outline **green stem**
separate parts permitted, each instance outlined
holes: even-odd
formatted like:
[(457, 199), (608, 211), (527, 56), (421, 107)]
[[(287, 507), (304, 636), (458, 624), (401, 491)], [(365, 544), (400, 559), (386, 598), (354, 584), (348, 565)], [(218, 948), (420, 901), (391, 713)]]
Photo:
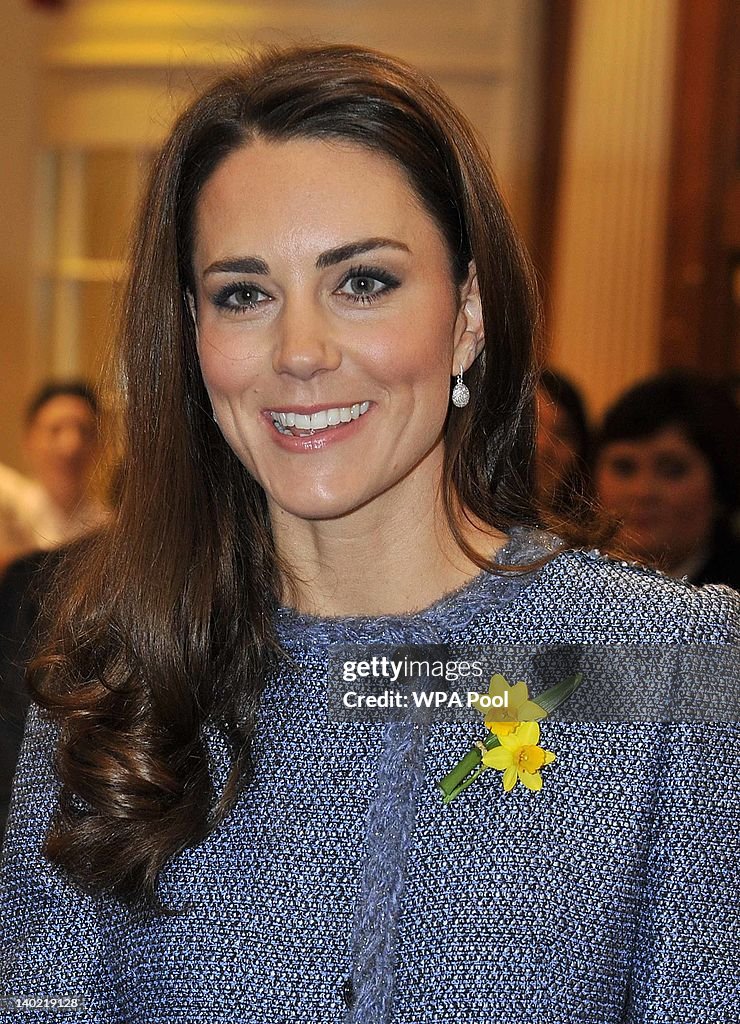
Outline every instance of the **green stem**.
[[(445, 803), (449, 802), (457, 795), (470, 785), (487, 766), (484, 766), (477, 770), (481, 764), (482, 756), (480, 748), (476, 745), (465, 755), (451, 771), (437, 784), (443, 794)], [(494, 734), (489, 732), (488, 736), (482, 741), (484, 746), (489, 750), (499, 745), (499, 738)]]

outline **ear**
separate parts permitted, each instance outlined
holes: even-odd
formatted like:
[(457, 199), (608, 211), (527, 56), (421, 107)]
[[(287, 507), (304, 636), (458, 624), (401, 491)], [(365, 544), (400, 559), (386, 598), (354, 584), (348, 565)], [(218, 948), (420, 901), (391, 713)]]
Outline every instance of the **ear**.
[(485, 340), (481, 300), (475, 264), (472, 260), (469, 265), (467, 278), (460, 288), (460, 302), (458, 315), (455, 326), (455, 340), (451, 372), (451, 376), (456, 376), (462, 367), (463, 372), (467, 371), (484, 348)]

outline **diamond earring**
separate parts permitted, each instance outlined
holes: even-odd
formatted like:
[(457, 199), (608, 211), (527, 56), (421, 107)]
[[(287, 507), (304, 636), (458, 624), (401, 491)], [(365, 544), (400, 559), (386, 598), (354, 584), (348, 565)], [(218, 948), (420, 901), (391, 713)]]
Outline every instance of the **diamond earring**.
[(468, 388), (463, 382), (463, 369), (461, 364), (460, 371), (457, 377), (457, 381), (452, 392), (452, 401), (455, 406), (459, 408), (465, 407), (468, 403), (470, 398), (470, 392)]

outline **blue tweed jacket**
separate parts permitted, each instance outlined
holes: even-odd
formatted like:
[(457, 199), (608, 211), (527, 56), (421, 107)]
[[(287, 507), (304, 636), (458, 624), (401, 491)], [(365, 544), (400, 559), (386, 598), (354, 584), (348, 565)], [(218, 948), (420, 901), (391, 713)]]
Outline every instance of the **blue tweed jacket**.
[[(540, 792), (502, 790), (499, 773), (488, 772), (449, 806), (443, 806), (435, 784), (482, 732), (476, 723), (437, 722), (429, 728), (332, 722), (326, 712), (326, 648), (339, 642), (443, 640), (461, 648), (492, 643), (641, 642), (737, 644), (740, 637), (740, 595), (721, 585), (701, 589), (587, 552), (563, 552), (533, 574), (513, 579), (486, 573), (425, 611), (405, 618), (321, 620), (283, 609), (277, 614), (280, 637), (297, 665), (272, 679), (263, 698), (255, 751), (255, 779), (226, 821), (206, 840), (169, 863), (160, 880), (161, 897), (180, 914), (155, 919), (104, 896), (86, 896), (41, 858), (40, 849), (58, 790), (52, 767), (55, 731), (32, 709), (16, 780), (0, 884), (0, 1022), (59, 1020), (48, 1000), (75, 1002), (72, 1019), (103, 1024), (225, 1024), (236, 1020), (274, 1024), (385, 1020), (406, 1024), (465, 1024), (480, 1019), (512, 1024), (729, 1024), (740, 1019), (738, 788), (740, 777), (740, 735), (737, 724), (623, 724), (547, 721), (542, 743), (558, 753)], [(553, 542), (546, 535), (515, 533), (507, 557), (522, 563)], [(225, 761), (214, 740), (214, 772), (222, 775)]]

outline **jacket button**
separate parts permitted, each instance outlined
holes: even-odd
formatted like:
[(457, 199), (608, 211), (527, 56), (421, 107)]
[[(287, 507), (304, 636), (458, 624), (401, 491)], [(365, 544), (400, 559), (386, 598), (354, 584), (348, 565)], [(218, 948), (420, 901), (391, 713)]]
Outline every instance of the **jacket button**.
[(351, 977), (347, 977), (341, 986), (341, 995), (345, 1004), (349, 1009), (353, 1008), (355, 1001), (355, 996), (353, 982)]

